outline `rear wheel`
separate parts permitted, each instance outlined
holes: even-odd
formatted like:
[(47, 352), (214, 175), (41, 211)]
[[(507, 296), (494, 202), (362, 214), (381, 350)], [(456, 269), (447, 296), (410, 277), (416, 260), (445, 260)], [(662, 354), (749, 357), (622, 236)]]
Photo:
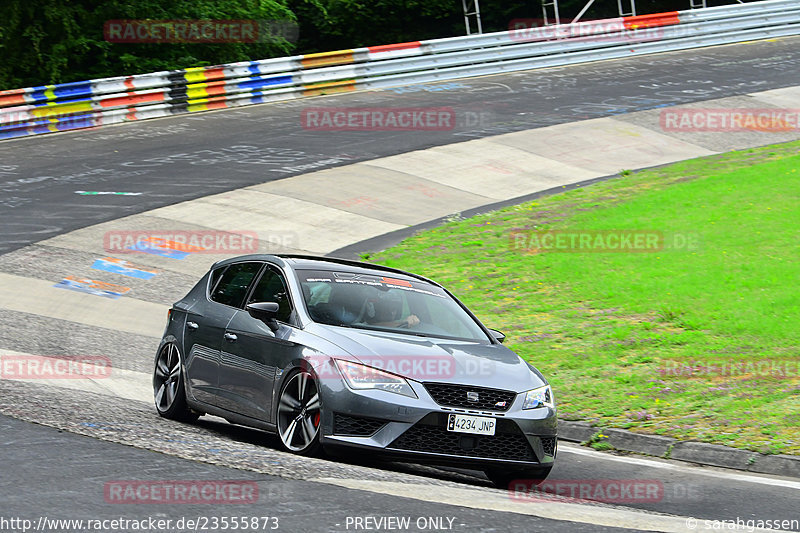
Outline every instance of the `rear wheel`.
[(197, 419), (200, 414), (190, 410), (187, 404), (182, 368), (182, 359), (177, 345), (169, 341), (162, 346), (156, 359), (153, 380), (155, 402), (156, 408), (160, 416), (170, 419), (187, 422), (191, 422)]
[(488, 478), (499, 488), (508, 488), (514, 482), (524, 483), (528, 487), (537, 485), (543, 482), (547, 477), (553, 467), (544, 467), (542, 468), (537, 468), (521, 470), (487, 469), (485, 472)]
[(283, 447), (287, 450), (297, 454), (311, 456), (321, 454), (320, 435), (321, 408), (317, 381), (311, 373), (305, 370), (299, 370), (287, 378), (282, 387), (277, 412), (277, 426), (279, 439)]

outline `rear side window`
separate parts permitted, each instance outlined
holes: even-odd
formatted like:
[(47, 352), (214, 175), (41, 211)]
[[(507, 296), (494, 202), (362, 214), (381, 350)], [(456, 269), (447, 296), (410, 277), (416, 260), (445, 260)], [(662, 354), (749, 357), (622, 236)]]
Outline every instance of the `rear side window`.
[(209, 283), (209, 293), (213, 293), (217, 286), (223, 274), (227, 268), (227, 266), (223, 266), (212, 271)]
[(253, 280), (264, 264), (255, 262), (231, 264), (225, 271), (211, 294), (211, 300), (223, 304), (241, 308), (248, 288)]

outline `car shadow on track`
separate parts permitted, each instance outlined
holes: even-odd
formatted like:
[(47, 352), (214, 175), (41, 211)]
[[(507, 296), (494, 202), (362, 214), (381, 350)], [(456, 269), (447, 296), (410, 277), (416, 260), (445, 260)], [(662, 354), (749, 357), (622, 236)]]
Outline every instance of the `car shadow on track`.
[[(339, 464), (347, 464), (376, 469), (388, 472), (395, 472), (475, 486), (490, 487), (494, 486), (481, 471), (462, 469), (451, 467), (425, 465), (421, 464), (382, 460), (367, 456), (338, 456), (327, 456), (322, 459)], [(244, 443), (267, 447), (273, 450), (285, 453), (280, 446), (277, 436), (261, 430), (233, 424), (216, 417), (204, 416), (197, 420), (194, 425), (221, 437)]]

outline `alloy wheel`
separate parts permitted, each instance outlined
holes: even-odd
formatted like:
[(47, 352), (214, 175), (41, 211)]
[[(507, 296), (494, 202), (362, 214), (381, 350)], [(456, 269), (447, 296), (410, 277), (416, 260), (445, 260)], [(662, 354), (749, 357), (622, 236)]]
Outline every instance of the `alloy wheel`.
[(182, 371), (182, 363), (179, 349), (175, 343), (168, 342), (161, 348), (156, 359), (153, 381), (155, 405), (159, 414), (164, 417), (176, 420), (187, 421), (195, 420), (200, 415), (187, 408)]
[(321, 414), (319, 393), (315, 378), (308, 371), (299, 371), (290, 377), (283, 387), (277, 412), (278, 431), (280, 440), (285, 448), (296, 453), (309, 453), (317, 448)]

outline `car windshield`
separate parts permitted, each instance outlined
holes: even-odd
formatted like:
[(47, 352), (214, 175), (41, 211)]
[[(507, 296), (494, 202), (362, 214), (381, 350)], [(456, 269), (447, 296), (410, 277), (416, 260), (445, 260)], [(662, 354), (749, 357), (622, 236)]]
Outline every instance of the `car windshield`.
[(354, 328), (387, 331), (424, 336), (432, 336), (488, 343), (489, 339), (483, 330), (469, 314), (441, 288), (419, 280), (375, 274), (312, 270), (297, 270), (308, 312), (313, 320), (320, 323)]

